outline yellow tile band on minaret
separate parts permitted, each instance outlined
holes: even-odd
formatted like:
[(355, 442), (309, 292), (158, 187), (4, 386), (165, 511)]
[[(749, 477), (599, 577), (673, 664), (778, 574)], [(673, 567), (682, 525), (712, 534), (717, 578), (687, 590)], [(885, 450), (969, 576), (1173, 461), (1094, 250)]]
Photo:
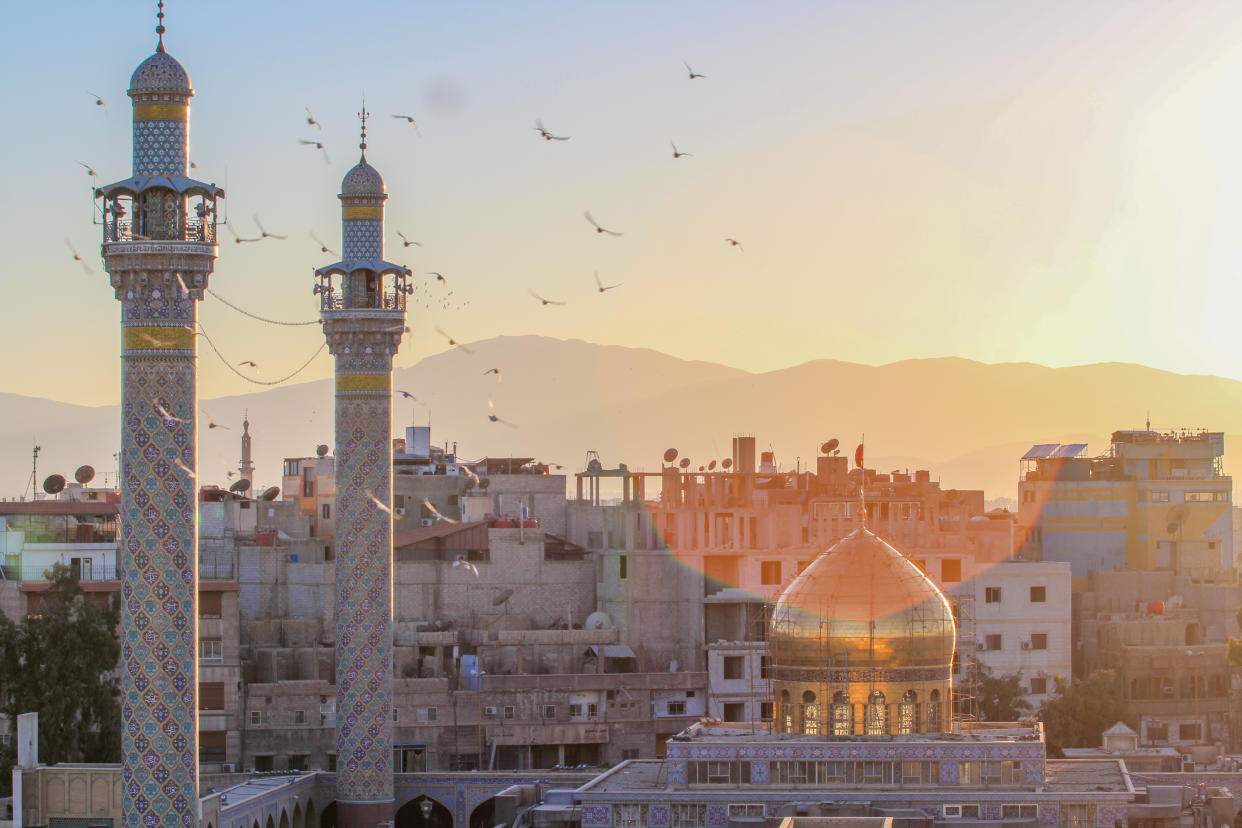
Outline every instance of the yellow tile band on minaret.
[(390, 391), (390, 374), (337, 374), (336, 379), (336, 391)]
[(133, 120), (187, 120), (188, 114), (188, 106), (184, 103), (144, 103), (133, 105)]
[(184, 327), (135, 326), (122, 328), (122, 349), (161, 349), (184, 350), (194, 348), (194, 332)]
[(382, 220), (383, 216), (383, 210), (382, 206), (360, 205), (350, 205), (342, 207), (342, 219), (363, 219)]

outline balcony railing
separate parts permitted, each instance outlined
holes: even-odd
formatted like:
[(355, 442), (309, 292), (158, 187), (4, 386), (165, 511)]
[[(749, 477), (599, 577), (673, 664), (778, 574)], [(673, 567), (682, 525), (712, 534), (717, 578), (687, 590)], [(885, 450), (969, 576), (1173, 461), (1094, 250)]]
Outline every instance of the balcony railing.
[(178, 227), (176, 222), (157, 222), (152, 226), (136, 227), (132, 221), (125, 219), (118, 220), (110, 217), (104, 221), (104, 242), (157, 241), (182, 241), (216, 243), (218, 237), (216, 223), (209, 219), (190, 218), (179, 223), (183, 226)]
[(406, 307), (406, 296), (404, 291), (397, 290), (374, 292), (367, 297), (365, 302), (346, 306), (343, 294), (338, 291), (326, 291), (320, 291), (321, 301), (321, 310), (328, 311), (350, 309), (372, 309), (381, 310), (404, 311)]
[[(91, 564), (77, 567), (67, 564), (81, 582), (92, 582), (118, 580), (119, 576), (115, 562), (103, 563), (91, 562)], [(52, 569), (50, 565), (6, 565), (0, 566), (0, 572), (6, 580), (30, 582), (41, 582), (47, 580), (46, 574)]]

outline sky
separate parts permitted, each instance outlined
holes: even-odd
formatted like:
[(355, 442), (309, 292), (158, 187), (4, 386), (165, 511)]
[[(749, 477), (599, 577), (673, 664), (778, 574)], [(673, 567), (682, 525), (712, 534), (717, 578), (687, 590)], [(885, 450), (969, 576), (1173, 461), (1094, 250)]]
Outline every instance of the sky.
[[(1242, 193), (1242, 4), (1131, 2), (526, 2), (187, 3), (169, 2), (165, 43), (192, 77), (191, 152), (196, 177), (226, 186), (228, 218), (244, 235), (255, 232), (254, 217), (289, 239), (222, 245), (210, 287), (223, 298), (265, 318), (304, 322), (317, 317), (311, 270), (332, 260), (309, 235), (339, 249), (339, 182), (358, 157), (358, 112), (363, 94), (372, 119), (367, 157), (387, 179), (387, 258), (448, 278), (438, 302), (412, 308), (399, 366), (448, 348), (437, 326), (461, 341), (528, 333), (642, 347), (760, 372), (825, 358), (876, 364), (935, 355), (1065, 365), (1114, 360), (1242, 379), (1239, 325)], [(155, 47), (155, 3), (70, 2), (6, 6), (0, 106), (11, 115), (0, 130), (0, 244), (5, 252), (1, 390), (91, 405), (119, 400), (119, 309), (101, 266), (86, 162), (110, 182), (130, 175), (129, 74)], [(302, 366), (323, 344), (319, 326), (275, 326), (249, 319), (208, 296), (199, 319), (228, 361), (255, 360), (265, 382)], [(256, 389), (202, 347), (199, 394), (204, 398)], [(329, 377), (332, 359), (323, 351), (295, 379)], [(623, 237), (596, 235), (581, 214), (585, 209)], [(537, 119), (568, 142), (544, 142), (533, 128)], [(322, 139), (330, 160), (298, 143)], [(599, 294), (592, 273), (620, 288)], [(306, 123), (305, 106), (323, 123), (322, 133)], [(543, 307), (530, 291), (567, 303)], [(670, 140), (692, 156), (674, 160)], [(707, 78), (689, 80), (683, 60)], [(397, 231), (422, 244), (402, 248)], [(420, 130), (391, 115), (413, 114)], [(73, 260), (66, 239), (94, 272)]]

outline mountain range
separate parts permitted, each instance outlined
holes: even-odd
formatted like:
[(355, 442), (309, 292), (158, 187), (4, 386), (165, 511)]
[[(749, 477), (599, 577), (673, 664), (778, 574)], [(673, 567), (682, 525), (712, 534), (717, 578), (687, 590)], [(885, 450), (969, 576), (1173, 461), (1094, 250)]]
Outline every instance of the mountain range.
[[(1020, 455), (1034, 442), (1086, 442), (1092, 454), (1105, 450), (1112, 430), (1143, 427), (1149, 413), (1155, 429), (1204, 428), (1232, 435), (1242, 434), (1242, 382), (1213, 376), (1183, 375), (1124, 362), (1053, 368), (1027, 363), (986, 364), (959, 358), (916, 359), (875, 366), (820, 359), (759, 374), (708, 362), (686, 361), (651, 350), (533, 336), (491, 338), (437, 354), (394, 372), (394, 385), (418, 399), (394, 398), (394, 435), (406, 424), (432, 425), (432, 440), (469, 460), (489, 456), (531, 457), (563, 466), (566, 475), (583, 469), (587, 451), (597, 451), (605, 468), (625, 462), (632, 471), (658, 471), (663, 450), (674, 447), (696, 467), (728, 455), (734, 434), (755, 435), (760, 450), (773, 450), (781, 468), (813, 467), (818, 445), (834, 436), (849, 451), (865, 436), (868, 465), (879, 469), (927, 469), (948, 488), (983, 488), (989, 497), (1015, 497)], [(201, 482), (227, 484), (226, 471), (237, 469), (242, 418), (248, 412), (258, 488), (279, 483), (283, 457), (311, 456), (319, 443), (333, 444), (332, 381), (320, 380), (201, 401), (201, 408), (220, 428), (210, 429), (200, 420)], [(119, 429), (118, 406), (91, 407), (0, 392), (0, 495), (20, 495), (31, 480), (31, 445), (40, 444), (39, 478), (55, 472), (69, 477), (84, 462), (113, 481)], [(489, 397), (503, 423), (487, 420)]]

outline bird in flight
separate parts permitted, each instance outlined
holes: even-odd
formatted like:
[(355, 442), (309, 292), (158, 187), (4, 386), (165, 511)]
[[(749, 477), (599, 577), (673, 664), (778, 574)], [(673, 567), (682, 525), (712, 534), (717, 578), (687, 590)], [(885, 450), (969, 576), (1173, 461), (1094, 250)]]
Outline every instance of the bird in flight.
[(674, 142), (670, 141), (670, 145), (672, 146), (674, 160), (683, 157), (693, 157), (691, 153), (683, 152), (679, 151)]
[(448, 340), (450, 346), (456, 347), (466, 353), (472, 354), (474, 352), (465, 346), (459, 343), (440, 327), (436, 326), (435, 330)]
[(536, 119), (536, 126), (532, 128), (539, 132), (541, 136), (547, 141), (555, 140), (558, 141), (567, 141), (572, 136), (559, 136), (551, 134), (543, 125), (541, 120)]
[(108, 114), (108, 110), (106, 105), (102, 98), (94, 93), (88, 91), (87, 94), (96, 99), (94, 102), (97, 107), (102, 107), (106, 115)]
[(484, 376), (495, 373), (498, 383), (502, 381), (502, 371), (498, 368), (492, 368), (483, 372)]
[(159, 348), (165, 347), (172, 344), (171, 342), (160, 339), (146, 332), (140, 332), (139, 334), (140, 338), (149, 343), (152, 347)]
[(406, 120), (408, 124), (412, 125), (415, 129), (416, 133), (421, 137), (421, 132), (419, 129), (416, 119), (412, 116), (402, 114), (392, 115), (393, 118)]
[(181, 291), (181, 295), (184, 297), (189, 295), (189, 290), (180, 272), (175, 273), (175, 277)]
[[(479, 578), (479, 572), (475, 564), (466, 560), (463, 558), (458, 558), (452, 565), (453, 568), (459, 568), (471, 573), (475, 576)], [(446, 519), (441, 516), (441, 519)]]
[(738, 248), (739, 252), (744, 252), (744, 249), (741, 243), (735, 239), (731, 238), (726, 238), (725, 241), (732, 246)]
[(222, 429), (231, 430), (228, 426), (221, 425), (213, 421), (206, 411), (200, 409), (200, 411), (207, 420), (209, 429), (224, 428)]
[(413, 395), (406, 391), (400, 389), (396, 389), (396, 393), (400, 394), (404, 398), (412, 400), (417, 403), (422, 404), (421, 400), (420, 400)]
[(589, 223), (593, 226), (598, 234), (606, 233), (610, 235), (618, 237), (624, 235), (620, 232), (609, 230), (599, 225), (589, 211), (584, 211), (584, 216)]
[(328, 253), (334, 255), (336, 255), (334, 251), (329, 248), (311, 231), (310, 235), (313, 240), (320, 245), (321, 252)]
[(248, 366), (252, 368), (257, 372), (259, 368), (256, 362), (248, 360), (244, 361), (241, 361), (236, 364), (239, 366)]
[(397, 235), (401, 238), (403, 243), (403, 247), (416, 246), (421, 246), (421, 243), (417, 241), (410, 241), (402, 232), (398, 231)]
[(270, 238), (284, 240), (288, 237), (284, 235), (272, 234), (266, 231), (256, 213), (254, 219), (256, 224), (259, 228), (261, 232), (261, 239)]
[(174, 464), (188, 476), (191, 478), (196, 478), (196, 473), (181, 461), (180, 458), (174, 459)]
[(330, 164), (330, 159), (322, 142), (304, 139), (299, 139), (299, 143), (303, 145), (312, 146), (322, 152), (325, 164)]
[(322, 132), (322, 125), (316, 119), (309, 107), (304, 107), (307, 114), (306, 121), (308, 125), (314, 125)]
[(683, 61), (683, 64), (686, 68), (688, 72), (689, 78), (691, 80), (698, 78), (706, 78), (706, 75), (694, 72), (694, 71), (687, 62)]
[(598, 292), (602, 294), (609, 290), (619, 287), (622, 283), (611, 285), (607, 285), (603, 284), (599, 277), (597, 269), (594, 273), (595, 282), (597, 286)]
[(445, 277), (440, 273), (436, 272), (428, 272), (428, 275), (434, 276), (438, 281), (442, 283), (442, 287), (447, 288), (447, 281)]
[(377, 509), (391, 515), (395, 519), (401, 519), (401, 515), (397, 515), (393, 513), (390, 507), (376, 496), (372, 489), (368, 488), (364, 488), (364, 492)]
[(239, 236), (233, 227), (232, 227), (230, 222), (226, 221), (225, 224), (226, 228), (234, 235), (235, 241), (238, 244), (249, 242), (257, 242), (261, 240), (261, 238), (246, 238)]
[(69, 239), (65, 237), (65, 243), (72, 255), (74, 260), (80, 263), (86, 273), (93, 274), (93, 270), (87, 265)]
[(458, 521), (443, 515), (433, 505), (428, 498), (424, 498), (423, 505), (428, 511), (434, 519), (451, 523), (457, 523)]
[(490, 396), (488, 401), (489, 407), (489, 413), (488, 418), (490, 422), (499, 423), (513, 428), (517, 428), (516, 424), (509, 422), (498, 417), (495, 413), (494, 402)]
[(566, 302), (553, 300), (548, 299), (538, 294), (534, 290), (529, 290), (530, 295), (540, 301), (543, 306), (554, 305), (562, 306), (566, 304)]
[(77, 162), (86, 169), (88, 176), (94, 179), (98, 180), (99, 176), (96, 170), (95, 170), (89, 165), (83, 162), (79, 161)]
[(166, 422), (176, 422), (180, 423), (186, 421), (175, 416), (161, 403), (157, 403), (154, 408), (157, 414)]

